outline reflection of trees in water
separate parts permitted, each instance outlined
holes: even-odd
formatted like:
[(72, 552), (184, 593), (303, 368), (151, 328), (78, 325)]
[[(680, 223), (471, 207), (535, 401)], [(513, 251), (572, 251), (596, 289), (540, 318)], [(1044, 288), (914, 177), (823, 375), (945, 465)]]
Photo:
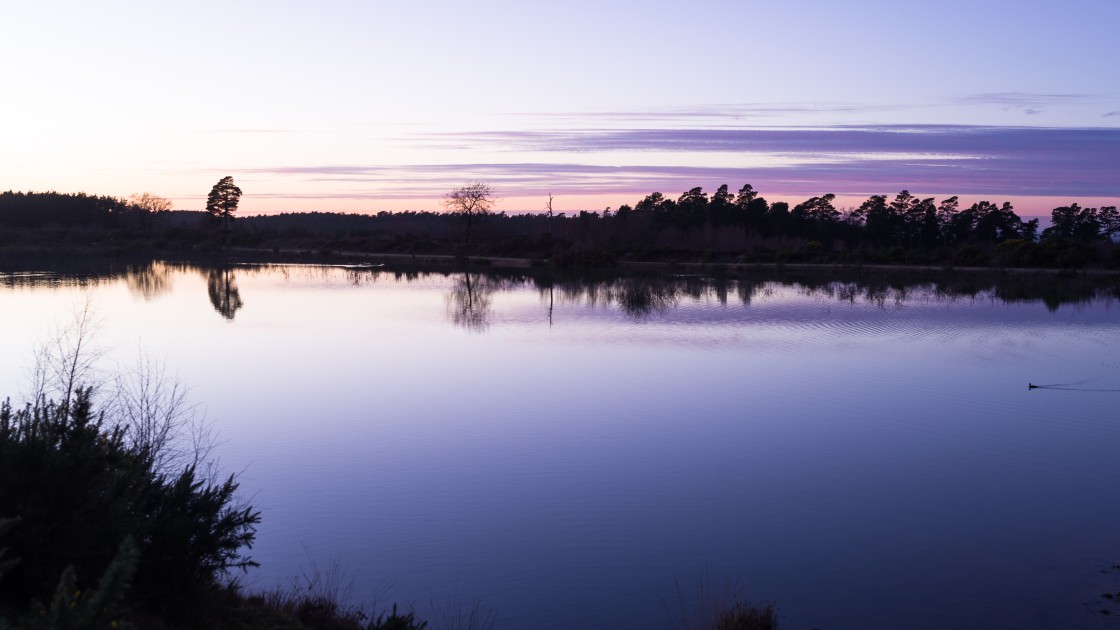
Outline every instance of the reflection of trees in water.
[(683, 286), (670, 282), (631, 281), (623, 282), (609, 293), (609, 299), (618, 305), (625, 315), (634, 320), (641, 320), (663, 315), (679, 305), (682, 296), (693, 297), (692, 288), (687, 285)]
[(797, 295), (822, 301), (869, 305), (881, 309), (894, 309), (921, 303), (955, 304), (960, 302), (1043, 303), (1052, 311), (1063, 305), (1087, 304), (1094, 301), (1117, 301), (1120, 296), (1120, 283), (1117, 278), (1069, 277), (1030, 274), (1008, 275), (957, 274), (932, 277), (913, 273), (877, 276), (869, 274), (853, 279), (842, 279), (824, 274), (819, 276), (775, 277), (760, 274), (741, 277), (689, 275), (600, 278), (591, 280), (575, 277), (549, 278), (535, 281), (540, 296), (551, 316), (554, 292), (562, 303), (590, 307), (602, 304), (617, 306), (628, 317), (638, 320), (660, 317), (686, 305), (716, 302), (725, 306), (732, 294), (744, 305), (790, 295)]
[(211, 303), (220, 314), (227, 319), (232, 320), (237, 312), (244, 304), (240, 296), (235, 278), (227, 267), (226, 269), (210, 269), (207, 274), (207, 282), (208, 292)]
[(447, 309), (453, 324), (472, 331), (479, 332), (485, 331), (489, 327), (492, 308), (492, 295), (499, 287), (480, 274), (474, 274), (468, 272), (462, 274), (460, 278), (456, 281), (446, 298)]
[[(606, 272), (576, 273), (560, 270), (473, 270), (468, 274), (443, 271), (320, 265), (236, 265), (236, 274), (241, 277), (281, 278), (292, 283), (362, 286), (388, 282), (404, 283), (452, 280), (454, 285), (446, 296), (449, 318), (455, 325), (477, 331), (486, 330), (494, 318), (493, 297), (497, 292), (536, 288), (541, 301), (540, 321), (564, 322), (564, 306), (614, 308), (635, 321), (661, 317), (689, 305), (740, 303), (746, 305), (798, 296), (829, 302), (888, 309), (923, 303), (952, 304), (963, 302), (1042, 304), (1051, 310), (1070, 305), (1120, 301), (1120, 282), (1116, 276), (1094, 276), (1086, 274), (893, 272), (865, 270), (783, 271), (748, 271), (710, 276), (699, 274), (618, 276)], [(125, 280), (131, 293), (150, 300), (171, 290), (175, 273), (199, 273), (206, 279), (211, 302), (222, 316), (232, 320), (243, 303), (231, 270), (186, 263), (123, 264), (99, 262), (90, 265), (66, 263), (61, 270), (46, 272), (0, 272), (0, 287), (96, 286)]]
[(171, 277), (172, 267), (160, 262), (153, 262), (148, 264), (128, 267), (126, 279), (130, 293), (141, 297), (145, 300), (151, 300), (170, 291), (172, 287)]

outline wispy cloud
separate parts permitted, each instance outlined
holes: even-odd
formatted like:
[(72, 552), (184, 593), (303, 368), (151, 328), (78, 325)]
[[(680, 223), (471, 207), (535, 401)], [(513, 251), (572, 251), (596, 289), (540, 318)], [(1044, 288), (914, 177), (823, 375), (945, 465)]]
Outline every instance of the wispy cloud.
[(227, 134), (284, 134), (307, 133), (312, 130), (300, 129), (212, 129), (206, 131), (206, 133)]
[(819, 103), (713, 104), (674, 108), (670, 107), (646, 110), (576, 112), (514, 112), (507, 115), (526, 119), (548, 121), (574, 121), (584, 123), (592, 121), (641, 123), (654, 122), (697, 122), (722, 120), (731, 121), (785, 117), (808, 114), (856, 114), (889, 111), (908, 108), (902, 105), (871, 105), (867, 104), (823, 102)]
[[(330, 187), (330, 191), (277, 195), (289, 198), (430, 199), (469, 179), (487, 180), (506, 196), (557, 194), (612, 194), (643, 195), (656, 190), (671, 194), (700, 185), (710, 189), (724, 183), (737, 187), (750, 182), (757, 190), (812, 195), (828, 192), (852, 195), (891, 193), (903, 188), (967, 195), (1015, 196), (1119, 196), (1120, 188), (1120, 128), (1047, 128), (940, 126), (866, 126), (860, 127), (804, 128), (536, 131), (443, 134), (437, 139), (502, 156), (501, 149), (540, 154), (548, 159), (436, 164), (369, 165), (306, 165), (240, 170), (241, 175), (301, 182), (311, 189)], [(712, 154), (711, 166), (642, 164), (643, 152)], [(724, 165), (732, 153), (782, 157), (778, 160), (752, 160), (757, 165), (745, 168)], [(603, 165), (602, 154), (627, 157), (614, 165)]]
[(996, 106), (1004, 111), (1019, 111), (1028, 116), (1038, 116), (1057, 108), (1064, 109), (1097, 105), (1108, 100), (1107, 95), (1099, 94), (1065, 93), (1003, 92), (994, 92), (969, 95), (953, 100), (950, 105), (977, 106)]
[(1044, 105), (1064, 104), (1096, 101), (1102, 97), (1098, 94), (1015, 92), (993, 92), (969, 95), (958, 98), (956, 102), (964, 104), (989, 104), (1019, 107), (1034, 107)]
[[(851, 122), (884, 121), (884, 116), (897, 118), (901, 115), (923, 119), (921, 112), (958, 112), (957, 120), (989, 120), (992, 111), (1019, 112), (1033, 117), (1060, 112), (1069, 113), (1102, 106), (1114, 106), (1118, 93), (1075, 93), (1008, 91), (969, 94), (931, 101), (853, 102), (820, 101), (814, 102), (714, 103), (677, 107), (656, 107), (645, 110), (541, 112), (505, 112), (502, 116), (553, 124), (588, 127), (607, 126), (667, 126), (684, 127), (774, 124), (796, 119), (800, 125), (816, 121), (829, 125)], [(985, 109), (990, 113), (986, 118), (981, 114)]]
[(549, 131), (522, 131), (430, 134), (423, 139), (465, 148), (482, 146), (520, 151), (571, 153), (615, 151), (726, 152), (799, 155), (904, 153), (970, 157), (1041, 155), (1057, 152), (1074, 156), (1087, 150), (1113, 162), (1120, 159), (1120, 128), (1069, 129), (1065, 128), (951, 126), (941, 125), (913, 126), (880, 125), (876, 126), (838, 126), (823, 128), (685, 129), (656, 129)]

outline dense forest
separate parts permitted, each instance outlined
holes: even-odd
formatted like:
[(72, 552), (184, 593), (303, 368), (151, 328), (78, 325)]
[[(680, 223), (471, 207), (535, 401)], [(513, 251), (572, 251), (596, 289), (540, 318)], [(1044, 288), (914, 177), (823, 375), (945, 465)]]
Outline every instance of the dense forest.
[[(1024, 221), (1009, 203), (980, 202), (961, 208), (957, 196), (939, 200), (915, 196), (904, 190), (893, 196), (874, 195), (855, 208), (836, 208), (832, 193), (811, 198), (792, 206), (783, 201), (769, 202), (748, 184), (733, 194), (726, 184), (710, 195), (697, 186), (674, 200), (656, 191), (634, 204), (597, 212), (463, 215), (455, 212), (381, 212), (369, 215), (314, 212), (241, 217), (225, 228), (202, 212), (173, 211), (138, 200), (79, 194), (0, 192), (0, 248), (66, 246), (108, 248), (118, 251), (192, 251), (229, 248), (298, 249), (321, 253), (362, 252), (522, 257), (553, 264), (600, 265), (619, 260), (651, 260), (729, 262), (811, 262), (857, 264), (926, 264), (971, 266), (1052, 267), (1120, 267), (1120, 250), (1115, 243), (1120, 221), (1116, 207), (1084, 208), (1075, 203), (1051, 210), (1051, 226), (1041, 230), (1037, 219)], [(473, 217), (473, 234), (465, 230)]]

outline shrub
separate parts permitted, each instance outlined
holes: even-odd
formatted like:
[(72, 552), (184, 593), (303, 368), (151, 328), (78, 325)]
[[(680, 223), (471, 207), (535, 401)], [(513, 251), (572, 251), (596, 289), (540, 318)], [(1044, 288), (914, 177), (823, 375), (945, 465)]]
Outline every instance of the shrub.
[(194, 465), (175, 473), (158, 470), (152, 452), (130, 445), (124, 425), (93, 411), (90, 389), (79, 389), (71, 401), (60, 404), (42, 400), (15, 411), (7, 401), (0, 408), (0, 518), (18, 517), (19, 523), (5, 533), (3, 542), (10, 557), (20, 561), (0, 576), (0, 610), (19, 613), (28, 610), (31, 600), (48, 601), (63, 575), (79, 591), (89, 591), (93, 580), (107, 572), (126, 539), (133, 539), (138, 555), (133, 589), (129, 593), (128, 602), (169, 613), (186, 610), (194, 599), (231, 570), (255, 565), (242, 551), (251, 547), (260, 513), (235, 503), (237, 484), (233, 475), (223, 481), (200, 478)]
[(133, 627), (121, 619), (121, 605), (130, 580), (135, 571), (138, 551), (131, 538), (126, 538), (119, 551), (94, 589), (84, 591), (77, 587), (76, 573), (71, 565), (64, 570), (49, 607), (36, 600), (30, 605), (30, 611), (23, 619), (19, 626), (21, 630), (124, 630)]

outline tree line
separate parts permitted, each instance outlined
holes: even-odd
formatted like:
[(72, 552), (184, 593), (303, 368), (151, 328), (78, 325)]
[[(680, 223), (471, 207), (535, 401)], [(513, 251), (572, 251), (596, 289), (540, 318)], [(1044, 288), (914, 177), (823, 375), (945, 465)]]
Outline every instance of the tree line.
[[(53, 225), (64, 226), (102, 227), (148, 229), (152, 227), (152, 216), (171, 211), (173, 205), (171, 201), (148, 192), (134, 194), (126, 198), (80, 193), (36, 192), (17, 192), (10, 190), (0, 193), (0, 226), (15, 228), (35, 228)], [(213, 185), (207, 199), (206, 212), (210, 222), (227, 227), (237, 209), (242, 192), (235, 184), (232, 177), (226, 176)]]
[(687, 231), (700, 229), (707, 225), (719, 227), (733, 225), (765, 235), (799, 236), (830, 243), (840, 238), (852, 244), (933, 248), (973, 241), (996, 243), (1012, 239), (1034, 241), (1039, 239), (1066, 238), (1085, 242), (1110, 238), (1120, 230), (1120, 217), (1115, 206), (1082, 209), (1077, 203), (1052, 210), (1052, 226), (1038, 233), (1038, 219), (1024, 221), (1015, 213), (1011, 203), (977, 202), (966, 208), (961, 208), (956, 195), (937, 202), (935, 198), (919, 198), (905, 189), (890, 199), (884, 195), (873, 195), (856, 208), (841, 210), (834, 205), (835, 195), (831, 194), (811, 198), (792, 207), (786, 202), (769, 203), (748, 183), (733, 195), (724, 184), (710, 197), (699, 187), (687, 191), (674, 201), (657, 192), (647, 196), (633, 207), (624, 204), (614, 216), (623, 220), (635, 214), (649, 214), (661, 222)]
[(396, 253), (458, 253), (594, 263), (621, 258), (670, 259), (701, 255), (718, 260), (898, 263), (1035, 266), (1120, 265), (1114, 241), (1120, 229), (1120, 217), (1115, 206), (1082, 207), (1075, 203), (1052, 209), (1050, 226), (1040, 230), (1038, 219), (1023, 220), (1009, 202), (980, 201), (963, 207), (956, 196), (940, 199), (921, 197), (904, 190), (892, 196), (872, 195), (857, 207), (839, 208), (834, 194), (815, 196), (795, 204), (767, 200), (748, 183), (733, 193), (725, 184), (710, 195), (697, 186), (674, 198), (655, 192), (615, 210), (519, 214), (493, 213), (494, 189), (477, 181), (444, 196), (445, 212), (382, 212), (366, 215), (323, 212), (277, 214), (233, 219), (241, 192), (227, 176), (212, 189), (206, 213), (170, 212), (152, 195), (127, 199), (63, 193), (0, 193), (0, 228), (77, 227), (116, 230), (133, 237), (150, 237), (179, 246), (220, 241), (223, 245)]

